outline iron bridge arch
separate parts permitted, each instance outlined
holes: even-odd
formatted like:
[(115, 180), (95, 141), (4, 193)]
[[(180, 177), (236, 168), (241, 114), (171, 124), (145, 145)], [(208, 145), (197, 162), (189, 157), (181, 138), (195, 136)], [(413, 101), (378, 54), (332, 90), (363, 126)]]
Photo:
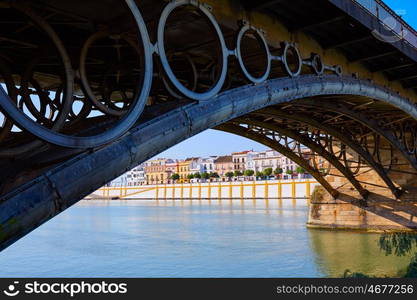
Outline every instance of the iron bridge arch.
[[(7, 233), (1, 245), (5, 247), (37, 226), (75, 203), (104, 184), (140, 163), (182, 141), (209, 128), (216, 128), (251, 138), (278, 150), (310, 171), (335, 198), (338, 192), (330, 185), (326, 183), (325, 176), (317, 165), (302, 161), (303, 157), (293, 150), (299, 149), (299, 145), (310, 146), (314, 153), (326, 158), (333, 168), (338, 170), (348, 178), (352, 185), (365, 200), (368, 194), (362, 183), (355, 179), (355, 175), (359, 173), (362, 164), (374, 169), (396, 196), (400, 198), (405, 189), (391, 180), (390, 173), (395, 166), (394, 158), (387, 163), (378, 160), (378, 147), (372, 147), (364, 139), (352, 132), (324, 125), (318, 118), (302, 116), (295, 112), (297, 107), (328, 119), (322, 112), (305, 108), (311, 104), (310, 100), (319, 103), (327, 103), (328, 98), (341, 97), (336, 102), (343, 102), (343, 98), (360, 97), (363, 104), (373, 101), (387, 105), (388, 110), (399, 109), (406, 117), (407, 122), (415, 119), (415, 108), (412, 103), (395, 93), (364, 80), (349, 77), (333, 75), (314, 76), (306, 75), (296, 78), (283, 78), (270, 80), (257, 85), (248, 85), (224, 92), (210, 101), (190, 104), (174, 109), (162, 115), (137, 125), (121, 138), (110, 144), (91, 151), (85, 151), (49, 170), (41, 176), (2, 196), (0, 207), (0, 220), (6, 225), (1, 229)], [(344, 115), (337, 117), (344, 121), (354, 122), (360, 133), (376, 136), (379, 129), (361, 128), (358, 122)], [(275, 118), (283, 120), (294, 120), (303, 125), (295, 130), (291, 123), (277, 124)], [(356, 152), (356, 160), (351, 161), (345, 156)], [(410, 161), (416, 150), (408, 149), (407, 154)], [(277, 136), (288, 138), (286, 143), (277, 142)], [(404, 146), (405, 138), (394, 140)], [(11, 218), (18, 219), (19, 223), (6, 222)], [(384, 137), (373, 139), (374, 144)], [(332, 143), (340, 147), (328, 147)], [(77, 178), (69, 182), (66, 178)], [(288, 145), (295, 142), (296, 147)]]
[[(244, 136), (269, 146), (287, 156), (312, 174), (335, 199), (345, 187), (329, 184), (327, 175), (342, 176), (348, 180), (349, 185), (365, 202), (371, 195), (372, 182), (363, 182), (362, 174), (373, 171), (381, 183), (380, 187), (400, 200), (407, 194), (408, 182), (397, 182), (396, 174), (417, 175), (417, 110), (414, 103), (395, 92), (356, 75), (344, 75), (341, 66), (326, 64), (317, 53), (302, 58), (298, 45), (284, 40), (279, 48), (271, 47), (263, 30), (243, 20), (238, 31), (224, 35), (224, 28), (216, 20), (210, 6), (193, 0), (179, 0), (166, 3), (152, 15), (156, 21), (153, 32), (134, 0), (125, 0), (122, 27), (93, 29), (85, 20), (78, 19), (81, 38), (70, 40), (77, 45), (69, 47), (59, 30), (50, 24), (59, 21), (64, 15), (55, 11), (50, 18), (41, 17), (47, 11), (26, 1), (13, 1), (2, 7), (0, 13), (28, 21), (21, 34), (11, 41), (13, 50), (2, 50), (0, 58), (0, 76), (4, 84), (0, 88), (0, 108), (4, 116), (0, 132), (0, 164), (5, 172), (0, 173), (0, 250), (116, 177), (170, 147), (206, 129), (213, 128)], [(170, 31), (169, 21), (173, 14), (180, 12), (180, 17), (189, 17), (187, 9), (193, 9), (211, 29), (214, 37), (203, 54), (197, 45), (191, 49), (177, 49), (175, 32)], [(39, 36), (24, 33), (27, 26), (36, 28)], [(245, 42), (248, 37), (251, 43), (249, 54), (245, 55)], [(107, 66), (106, 59), (116, 54), (116, 61)], [(30, 57), (25, 64), (19, 64), (18, 57)], [(308, 147), (313, 154), (308, 158), (302, 153)], [(178, 65), (187, 69), (186, 76), (177, 70)], [(80, 102), (79, 112), (75, 111), (74, 102)], [(97, 42), (101, 52), (93, 52)], [(49, 47), (40, 47), (38, 39)], [(166, 43), (167, 35), (174, 45)], [(104, 39), (112, 45), (100, 44)], [(128, 54), (119, 54), (128, 48)]]

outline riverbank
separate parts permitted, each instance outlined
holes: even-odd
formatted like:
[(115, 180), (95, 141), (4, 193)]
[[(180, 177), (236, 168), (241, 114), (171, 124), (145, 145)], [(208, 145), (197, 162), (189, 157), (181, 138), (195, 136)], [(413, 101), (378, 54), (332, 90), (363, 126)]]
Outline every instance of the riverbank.
[(310, 198), (312, 192), (315, 186), (318, 185), (317, 181), (309, 179), (296, 179), (294, 180), (272, 180), (250, 181), (217, 182), (195, 183), (167, 184), (155, 185), (129, 186), (103, 187), (98, 190), (87, 197), (86, 200), (97, 199), (115, 200), (122, 199), (145, 200), (150, 199), (154, 200), (163, 199), (269, 199), (292, 198)]

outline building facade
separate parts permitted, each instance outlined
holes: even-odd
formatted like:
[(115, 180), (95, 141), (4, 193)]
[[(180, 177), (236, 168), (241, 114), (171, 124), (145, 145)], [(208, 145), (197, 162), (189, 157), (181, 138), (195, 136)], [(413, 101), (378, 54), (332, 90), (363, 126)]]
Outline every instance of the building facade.
[(157, 159), (150, 160), (146, 162), (145, 163), (146, 184), (162, 184), (167, 182), (166, 164), (167, 160), (167, 159), (163, 158), (159, 158)]
[(253, 170), (256, 172), (261, 172), (268, 168), (270, 168), (274, 171), (276, 169), (281, 167), (282, 169), (282, 160), (283, 156), (278, 152), (273, 150), (265, 150), (267, 151), (258, 152), (258, 154), (252, 159), (253, 163)]
[(203, 159), (199, 157), (191, 157), (193, 158), (188, 158), (185, 160), (189, 162), (189, 168), (190, 174), (200, 173), (200, 174), (204, 172), (203, 163)]
[(204, 158), (202, 160), (202, 172), (213, 173), (217, 172), (216, 171), (215, 166), (215, 160), (219, 157), (217, 156), (210, 156), (212, 157)]
[(146, 184), (145, 169), (144, 163), (132, 169), (126, 173), (126, 185), (129, 186), (135, 186), (142, 185)]
[[(299, 168), (297, 164), (292, 161), (278, 152), (273, 150), (269, 150), (257, 152), (252, 150), (248, 151), (235, 152), (230, 155), (220, 156), (211, 156), (207, 158), (191, 157), (184, 160), (177, 160), (162, 158), (152, 159), (134, 168), (108, 185), (134, 186), (148, 184), (158, 184), (175, 183), (171, 176), (178, 173), (179, 177), (178, 182), (190, 182), (189, 175), (197, 173), (217, 173), (221, 179), (210, 178), (210, 180), (216, 180), (226, 181), (226, 173), (238, 171), (243, 173), (247, 170), (252, 170), (255, 172), (263, 172), (266, 168), (271, 168), (273, 172), (279, 168), (283, 169), (280, 178), (284, 179), (293, 178), (293, 174), (301, 178), (310, 176), (303, 173), (298, 175)], [(328, 164), (322, 157), (315, 155), (308, 148), (301, 149), (303, 158), (306, 160), (314, 159), (318, 167), (325, 169)], [(234, 180), (240, 180), (240, 177), (235, 177)]]
[(248, 154), (251, 151), (243, 151), (241, 152), (234, 152), (232, 153), (233, 169), (235, 171), (239, 171), (243, 173), (246, 169), (247, 158)]
[(190, 162), (186, 160), (184, 160), (178, 162), (178, 170), (179, 178), (180, 176), (179, 182), (188, 182), (188, 178), (187, 178), (190, 173)]
[(172, 176), (174, 174), (178, 174), (179, 172), (179, 164), (178, 160), (173, 160), (171, 159), (166, 161), (165, 167), (166, 179), (167, 177), (166, 183), (173, 183)]
[(233, 172), (234, 170), (234, 166), (232, 157), (231, 155), (229, 156), (219, 156), (214, 162), (215, 168), (215, 172), (217, 172), (218, 173), (220, 177), (224, 177), (227, 172)]
[(246, 162), (245, 169), (247, 170), (251, 170), (255, 171), (255, 163), (254, 159), (258, 157), (260, 152), (254, 151), (249, 151), (247, 154), (246, 158)]

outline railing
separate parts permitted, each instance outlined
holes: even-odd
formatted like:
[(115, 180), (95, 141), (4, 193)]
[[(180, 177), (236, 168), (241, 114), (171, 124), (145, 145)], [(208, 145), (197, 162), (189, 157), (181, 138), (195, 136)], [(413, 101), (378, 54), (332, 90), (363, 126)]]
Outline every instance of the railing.
[(319, 183), (315, 180), (312, 180), (308, 179), (284, 180), (258, 181), (222, 182), (192, 183), (180, 184), (166, 184), (154, 185), (132, 186), (108, 187), (103, 187), (93, 193), (85, 198), (90, 200), (99, 199), (135, 199), (140, 200), (157, 199), (176, 199), (180, 200), (187, 199), (259, 199), (306, 198), (310, 198), (312, 190)]
[(417, 50), (417, 31), (414, 29), (382, 1), (380, 0), (352, 0), (362, 7), (369, 13), (374, 16), (378, 18), (378, 20), (398, 38), (403, 40), (408, 43)]

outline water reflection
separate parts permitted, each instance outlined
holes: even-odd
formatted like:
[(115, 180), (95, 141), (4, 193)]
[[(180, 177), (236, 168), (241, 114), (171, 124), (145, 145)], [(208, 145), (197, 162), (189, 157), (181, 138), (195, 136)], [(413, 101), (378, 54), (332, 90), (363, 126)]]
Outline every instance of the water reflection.
[[(308, 208), (306, 199), (254, 199), (168, 200), (160, 199), (149, 201), (83, 201), (42, 226), (4, 251), (0, 253), (0, 277), (187, 277), (341, 277), (346, 269), (374, 276), (395, 276), (400, 272), (405, 272), (416, 246), (406, 242), (403, 237), (390, 237), (373, 234), (308, 230), (306, 226)], [(387, 251), (393, 253), (404, 253), (403, 256), (385, 255)], [(380, 249), (380, 242), (385, 246)]]
[(380, 248), (384, 251), (387, 256), (393, 254), (397, 256), (404, 256), (414, 252), (417, 247), (417, 234), (413, 233), (402, 232), (398, 233), (387, 233), (383, 234), (380, 238), (379, 243)]

